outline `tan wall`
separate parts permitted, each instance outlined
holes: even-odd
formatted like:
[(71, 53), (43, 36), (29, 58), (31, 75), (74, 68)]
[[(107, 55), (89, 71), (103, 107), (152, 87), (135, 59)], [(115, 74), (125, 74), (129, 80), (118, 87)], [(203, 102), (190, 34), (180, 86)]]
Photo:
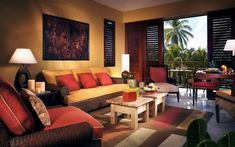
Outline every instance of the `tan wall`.
[[(235, 7), (235, 0), (187, 0), (180, 2), (150, 8), (131, 11), (123, 13), (93, 2), (89, 0), (17, 0), (1, 0), (0, 3), (0, 68), (0, 75), (14, 82), (15, 73), (17, 72), (19, 65), (9, 64), (8, 61), (16, 48), (21, 47), (31, 48), (39, 64), (31, 65), (29, 66), (33, 76), (44, 68), (49, 69), (54, 69), (75, 68), (91, 66), (103, 66), (103, 18), (107, 18), (116, 21), (116, 66), (111, 68), (110, 69), (113, 76), (120, 76), (121, 68), (121, 55), (124, 51), (125, 45), (125, 37), (124, 22), (128, 22), (148, 19), (172, 17), (189, 15), (203, 13), (207, 11)], [(88, 23), (90, 28), (90, 45), (90, 61), (42, 61), (42, 13), (53, 15)]]
[(164, 5), (141, 9), (125, 12), (123, 16), (124, 22), (131, 22), (143, 20), (159, 18), (165, 18), (180, 17), (184, 16), (197, 15), (204, 14), (209, 11), (231, 8), (235, 7), (235, 0), (186, 0), (178, 2)]
[[(116, 66), (111, 68), (110, 69), (113, 76), (120, 76), (121, 64), (121, 55), (124, 51), (124, 34), (123, 13), (93, 2), (90, 0), (19, 0), (1, 0), (0, 3), (0, 64), (0, 75), (14, 82), (15, 75), (20, 65), (10, 64), (8, 62), (15, 49), (20, 47), (31, 48), (39, 64), (30, 65), (30, 70), (33, 76), (43, 69), (54, 69), (75, 68), (91, 66), (103, 66), (103, 41), (103, 19), (105, 18), (113, 20), (116, 22)], [(42, 58), (42, 37), (42, 13), (58, 16), (87, 23), (89, 24), (89, 31), (90, 61), (43, 61)]]

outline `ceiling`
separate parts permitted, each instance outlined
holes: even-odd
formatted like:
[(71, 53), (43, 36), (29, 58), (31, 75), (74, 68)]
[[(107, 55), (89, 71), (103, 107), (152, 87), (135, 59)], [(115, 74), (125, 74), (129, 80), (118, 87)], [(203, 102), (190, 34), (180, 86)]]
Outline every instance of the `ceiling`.
[(149, 7), (160, 5), (164, 4), (171, 3), (179, 1), (184, 1), (182, 0), (92, 0), (96, 2), (112, 8), (116, 9), (120, 11), (128, 11), (138, 9)]

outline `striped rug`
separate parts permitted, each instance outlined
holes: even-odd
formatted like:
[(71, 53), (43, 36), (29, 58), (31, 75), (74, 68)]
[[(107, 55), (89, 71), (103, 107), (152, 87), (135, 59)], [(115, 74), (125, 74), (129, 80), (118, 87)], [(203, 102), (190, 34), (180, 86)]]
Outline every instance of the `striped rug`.
[(172, 146), (172, 141), (175, 146), (181, 146), (185, 141), (186, 132), (188, 126), (193, 119), (200, 117), (204, 119), (208, 122), (211, 117), (214, 114), (210, 112), (204, 112), (196, 110), (187, 109), (169, 106), (166, 106), (166, 112), (159, 112), (157, 117), (153, 118), (150, 118), (148, 122), (144, 122), (140, 119), (138, 126), (138, 129), (132, 130), (129, 125), (130, 121), (127, 117), (120, 114), (118, 123), (115, 125), (110, 124), (110, 107), (108, 107), (89, 113), (104, 125), (104, 133), (102, 141), (103, 147), (114, 147), (112, 146), (121, 147), (152, 147), (161, 146), (161, 147), (168, 146)]

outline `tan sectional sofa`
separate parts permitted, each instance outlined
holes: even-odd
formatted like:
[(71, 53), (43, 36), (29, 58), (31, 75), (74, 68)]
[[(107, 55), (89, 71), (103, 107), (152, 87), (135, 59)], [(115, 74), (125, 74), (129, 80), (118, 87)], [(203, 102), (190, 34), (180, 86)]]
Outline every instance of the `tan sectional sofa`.
[(92, 67), (88, 68), (83, 68), (67, 70), (46, 70), (46, 69), (42, 71), (42, 74), (39, 74), (40, 80), (45, 80), (47, 85), (47, 89), (53, 91), (58, 91), (63, 96), (64, 104), (66, 105), (70, 105), (78, 107), (87, 112), (109, 105), (105, 102), (108, 99), (116, 97), (122, 95), (122, 92), (128, 88), (128, 84), (122, 84), (122, 79), (120, 78), (112, 78), (113, 83), (112, 85), (102, 86), (98, 84), (99, 85), (97, 87), (91, 88), (82, 88), (82, 86), (80, 90), (70, 91), (68, 91), (68, 89), (64, 87), (60, 87), (57, 82), (56, 80), (56, 76), (69, 74), (73, 74), (77, 82), (80, 83), (79, 80), (78, 74), (81, 73), (86, 73), (90, 72), (98, 83), (98, 82), (97, 78), (95, 74), (98, 73), (105, 72), (109, 74), (110, 76), (110, 73), (108, 69), (103, 67)]

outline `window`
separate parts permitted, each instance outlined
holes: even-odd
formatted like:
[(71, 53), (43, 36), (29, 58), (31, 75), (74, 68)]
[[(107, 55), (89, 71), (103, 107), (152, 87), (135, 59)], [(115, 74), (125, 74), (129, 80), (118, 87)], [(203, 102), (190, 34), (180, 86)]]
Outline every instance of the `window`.
[(110, 66), (115, 66), (115, 22), (110, 20), (104, 19), (104, 65), (105, 67)]

